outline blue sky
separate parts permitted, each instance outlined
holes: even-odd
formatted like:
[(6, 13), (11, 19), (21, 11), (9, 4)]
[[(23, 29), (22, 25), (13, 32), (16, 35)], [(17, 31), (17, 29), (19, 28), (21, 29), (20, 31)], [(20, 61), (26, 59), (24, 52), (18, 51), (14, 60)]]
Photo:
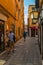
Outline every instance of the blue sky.
[(28, 6), (34, 4), (35, 4), (35, 0), (24, 0), (24, 20), (26, 25), (27, 23), (27, 18), (28, 16), (27, 17), (28, 13)]

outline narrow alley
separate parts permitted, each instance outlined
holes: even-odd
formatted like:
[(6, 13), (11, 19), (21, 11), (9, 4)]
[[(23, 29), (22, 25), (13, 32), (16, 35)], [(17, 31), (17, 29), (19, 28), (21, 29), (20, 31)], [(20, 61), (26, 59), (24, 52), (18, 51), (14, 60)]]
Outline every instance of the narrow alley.
[[(0, 57), (0, 61), (3, 61), (3, 60), (6, 61), (2, 64), (0, 64), (1, 65), (42, 65), (41, 62), (42, 64), (41, 59), (41, 57), (38, 44), (38, 39), (34, 37), (27, 37), (25, 42), (23, 39), (23, 38), (20, 40), (16, 42), (15, 46), (14, 50), (15, 48), (15, 52), (14, 53), (10, 53), (8, 56), (7, 53), (3, 54), (5, 55)], [(0, 62), (0, 63), (1, 63), (2, 62)]]
[[(0, 1), (0, 65), (43, 65), (43, 0), (3, 0), (5, 1), (1, 0)], [(25, 39), (26, 37), (26, 41)]]

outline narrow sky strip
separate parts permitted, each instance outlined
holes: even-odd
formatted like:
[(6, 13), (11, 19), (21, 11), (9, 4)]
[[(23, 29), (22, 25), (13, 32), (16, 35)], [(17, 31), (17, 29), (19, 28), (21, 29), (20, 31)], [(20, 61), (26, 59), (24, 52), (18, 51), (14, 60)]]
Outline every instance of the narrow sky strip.
[(24, 0), (24, 18), (25, 24), (27, 24), (28, 12), (28, 6), (34, 4), (35, 4), (35, 0)]

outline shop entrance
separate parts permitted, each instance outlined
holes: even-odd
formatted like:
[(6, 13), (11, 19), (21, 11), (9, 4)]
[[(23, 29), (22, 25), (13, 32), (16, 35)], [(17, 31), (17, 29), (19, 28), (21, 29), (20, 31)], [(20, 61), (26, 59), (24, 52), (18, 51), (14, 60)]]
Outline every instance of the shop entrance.
[(2, 20), (0, 20), (0, 54), (3, 50), (4, 51), (5, 46), (4, 43), (4, 21)]
[(35, 29), (31, 29), (31, 37), (35, 37)]

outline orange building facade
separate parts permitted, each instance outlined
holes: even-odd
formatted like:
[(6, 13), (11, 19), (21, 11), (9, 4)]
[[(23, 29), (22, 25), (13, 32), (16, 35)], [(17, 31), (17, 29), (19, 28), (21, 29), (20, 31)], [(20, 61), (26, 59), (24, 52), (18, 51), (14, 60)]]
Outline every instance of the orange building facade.
[[(23, 31), (23, 27), (24, 15), (24, 1), (20, 2), (22, 1), (16, 0), (4, 0), (6, 1), (0, 0), (0, 29), (3, 34), (3, 41), (4, 39), (3, 44), (3, 48), (2, 50), (2, 45), (0, 45), (0, 49), (3, 51), (5, 48), (6, 43), (5, 42), (6, 31), (9, 31), (11, 28), (14, 33), (15, 33), (16, 39), (16, 40), (20, 39), (22, 36)], [(22, 4), (22, 9), (21, 7)]]
[(29, 17), (29, 35), (35, 37), (35, 35), (39, 34), (38, 33), (37, 28), (38, 30), (38, 13), (35, 9), (35, 5), (30, 5), (28, 9), (29, 15), (28, 19)]
[(16, 0), (16, 10), (17, 8), (16, 13), (16, 17), (17, 19), (15, 23), (16, 27), (16, 34), (17, 40), (21, 38), (22, 37), (23, 29), (24, 16), (24, 1), (23, 0), (19, 1)]

